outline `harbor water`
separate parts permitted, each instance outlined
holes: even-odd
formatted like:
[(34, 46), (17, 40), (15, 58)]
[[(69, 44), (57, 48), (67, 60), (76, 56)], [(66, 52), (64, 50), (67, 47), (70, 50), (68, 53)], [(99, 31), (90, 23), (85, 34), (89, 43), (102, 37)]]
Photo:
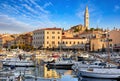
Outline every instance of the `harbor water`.
[[(112, 79), (102, 79), (92, 78), (80, 77), (80, 76), (78, 77), (76, 76), (73, 70), (57, 69), (56, 68), (52, 69), (49, 69), (45, 66), (47, 65), (43, 63), (39, 63), (36, 67), (16, 67), (12, 69), (9, 68), (11, 67), (2, 67), (2, 63), (0, 61), (0, 81), (120, 81), (120, 80)], [(3, 59), (2, 57), (1, 59)]]
[[(110, 79), (104, 79), (88, 78), (82, 78), (82, 77), (80, 78), (76, 77), (74, 72), (71, 70), (51, 69), (49, 69), (45, 66), (47, 65), (41, 65), (37, 67), (16, 67), (15, 69), (11, 70), (12, 73), (12, 71), (14, 72), (14, 76), (11, 76), (7, 74), (5, 75), (0, 74), (0, 81), (118, 81), (120, 80)], [(16, 78), (12, 80), (11, 77), (15, 77)], [(3, 67), (4, 70), (6, 67)], [(6, 70), (8, 70), (7, 68)], [(21, 80), (20, 78), (21, 76)]]

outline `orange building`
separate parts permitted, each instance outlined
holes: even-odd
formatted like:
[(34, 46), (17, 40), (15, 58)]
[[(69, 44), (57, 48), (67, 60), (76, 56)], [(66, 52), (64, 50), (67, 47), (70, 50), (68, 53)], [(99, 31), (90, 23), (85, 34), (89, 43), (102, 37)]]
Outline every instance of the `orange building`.
[(3, 34), (0, 38), (0, 46), (1, 50), (3, 48), (9, 48), (10, 46), (11, 45), (7, 43), (11, 41), (14, 40), (14, 36), (13, 38), (10, 34)]
[(31, 46), (32, 42), (32, 38), (31, 34), (23, 34), (19, 35), (16, 39), (16, 45), (19, 46), (27, 45)]
[(109, 38), (112, 39), (112, 44), (110, 45), (114, 50), (119, 51), (120, 51), (120, 30), (118, 29), (113, 29), (115, 30), (111, 30), (109, 33)]

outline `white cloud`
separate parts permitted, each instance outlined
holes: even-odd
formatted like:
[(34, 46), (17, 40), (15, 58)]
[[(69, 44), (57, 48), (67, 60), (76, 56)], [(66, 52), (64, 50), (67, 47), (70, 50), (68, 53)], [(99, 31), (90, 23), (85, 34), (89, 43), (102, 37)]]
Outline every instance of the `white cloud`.
[(52, 6), (54, 5), (50, 2), (48, 2), (44, 4), (43, 8), (50, 7), (48, 6)]
[(31, 12), (35, 14), (37, 14), (39, 13), (26, 4), (23, 4), (24, 7)]
[[(47, 8), (48, 7), (54, 5), (50, 2), (49, 2), (43, 5), (45, 6), (43, 8), (43, 6), (41, 7), (42, 6), (38, 4), (37, 1), (33, 0), (26, 0), (26, 2), (23, 1), (25, 0), (21, 0), (21, 4), (17, 5), (16, 4), (11, 5), (12, 3), (10, 4), (4, 3), (2, 9), (3, 10), (7, 10), (3, 13), (4, 12), (0, 12), (0, 34), (1, 32), (5, 33), (3, 32), (14, 33), (19, 33), (29, 31), (35, 30), (37, 28), (50, 27), (54, 27), (59, 25), (61, 24), (51, 21), (50, 17), (51, 19), (51, 13), (50, 15), (49, 11), (44, 8), (45, 7)], [(15, 2), (13, 3), (18, 3), (14, 1), (15, 0), (12, 0)]]
[(36, 3), (35, 0), (30, 0), (30, 1), (34, 6), (35, 4), (35, 7), (44, 13), (49, 13), (49, 12)]
[(0, 15), (0, 30), (1, 28), (0, 32), (5, 33), (3, 32), (14, 33), (19, 33), (31, 31), (33, 30), (33, 26), (31, 26), (28, 24), (18, 21), (17, 20), (6, 15)]

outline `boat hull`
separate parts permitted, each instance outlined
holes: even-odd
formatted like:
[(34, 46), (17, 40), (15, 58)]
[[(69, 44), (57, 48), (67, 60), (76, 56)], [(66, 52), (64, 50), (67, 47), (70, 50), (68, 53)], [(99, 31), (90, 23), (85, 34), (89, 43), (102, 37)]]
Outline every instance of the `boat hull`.
[(80, 71), (80, 76), (84, 77), (95, 78), (102, 78), (111, 79), (109, 78), (114, 79), (120, 78), (120, 74), (119, 73), (117, 74), (113, 74), (101, 73), (96, 73), (90, 72)]
[(47, 64), (47, 68), (50, 69), (55, 69), (53, 68), (58, 69), (72, 69), (72, 65), (74, 64), (55, 64), (51, 63), (53, 64), (49, 63), (51, 64)]
[(3, 64), (3, 66), (10, 67), (12, 66), (17, 67), (35, 67), (35, 65), (7, 65)]
[(36, 65), (32, 62), (24, 62), (18, 61), (20, 62), (5, 62), (4, 61), (3, 66), (11, 67), (9, 66), (22, 67), (34, 67)]

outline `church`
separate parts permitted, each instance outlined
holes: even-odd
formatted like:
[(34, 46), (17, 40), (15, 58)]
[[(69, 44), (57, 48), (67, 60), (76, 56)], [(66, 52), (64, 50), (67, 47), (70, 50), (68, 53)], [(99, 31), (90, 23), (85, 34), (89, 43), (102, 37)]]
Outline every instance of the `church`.
[(84, 14), (84, 25), (80, 24), (72, 27), (69, 29), (64, 31), (64, 36), (69, 37), (74, 37), (76, 35), (83, 33), (84, 31), (89, 29), (89, 15), (88, 6), (86, 6)]
[(84, 31), (89, 29), (89, 14), (88, 7), (87, 5), (84, 13), (84, 25), (80, 24), (72, 27), (67, 31), (69, 31), (74, 33), (77, 32), (81, 33), (84, 32)]

